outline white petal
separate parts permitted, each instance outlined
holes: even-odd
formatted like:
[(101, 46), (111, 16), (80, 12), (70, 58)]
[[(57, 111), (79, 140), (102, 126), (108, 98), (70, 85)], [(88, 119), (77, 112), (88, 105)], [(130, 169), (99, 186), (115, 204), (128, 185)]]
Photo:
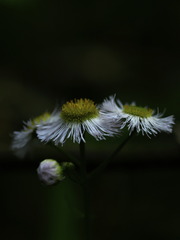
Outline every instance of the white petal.
[(25, 129), (21, 131), (15, 131), (13, 134), (12, 148), (13, 150), (25, 147), (30, 140), (31, 140), (32, 136), (33, 129)]

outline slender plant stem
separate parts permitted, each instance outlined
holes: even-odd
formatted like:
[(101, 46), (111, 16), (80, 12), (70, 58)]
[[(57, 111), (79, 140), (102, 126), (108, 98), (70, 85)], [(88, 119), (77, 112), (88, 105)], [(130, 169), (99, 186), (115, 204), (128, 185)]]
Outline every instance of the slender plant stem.
[(87, 173), (87, 165), (85, 157), (85, 144), (82, 140), (80, 143), (80, 163), (81, 169), (82, 185), (82, 190), (84, 205), (84, 229), (86, 240), (89, 240), (89, 208), (88, 204), (89, 200), (88, 190)]
[(87, 179), (84, 179), (86, 175), (86, 168), (85, 153), (85, 143), (82, 141), (81, 140), (79, 147), (80, 145), (80, 161), (81, 173), (83, 177), (84, 181), (85, 180)]
[(64, 152), (64, 149), (59, 147), (52, 143), (49, 143), (50, 146), (61, 152), (67, 157), (69, 161), (73, 163), (78, 167), (79, 165), (79, 163), (77, 159), (69, 153), (68, 154), (65, 150)]
[(114, 158), (126, 144), (132, 137), (134, 135), (134, 131), (131, 135), (127, 135), (129, 136), (119, 145), (118, 146), (112, 154), (104, 161), (96, 168), (89, 174), (88, 179), (90, 179), (96, 176), (101, 173)]

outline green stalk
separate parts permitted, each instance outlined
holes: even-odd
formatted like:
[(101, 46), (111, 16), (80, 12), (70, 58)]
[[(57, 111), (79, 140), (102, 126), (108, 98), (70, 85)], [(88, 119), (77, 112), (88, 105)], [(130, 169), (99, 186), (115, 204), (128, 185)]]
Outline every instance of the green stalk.
[(85, 180), (87, 179), (85, 179), (86, 175), (86, 170), (87, 172), (86, 168), (85, 153), (85, 143), (82, 141), (81, 141), (79, 146), (80, 148), (79, 147), (80, 151), (80, 161), (81, 173), (84, 181)]
[(49, 145), (59, 151), (63, 153), (65, 157), (66, 156), (67, 157), (69, 161), (73, 163), (78, 167), (79, 166), (79, 162), (78, 161), (74, 156), (69, 153), (63, 150), (65, 149), (61, 148), (50, 142)]
[(129, 136), (119, 145), (118, 146), (112, 154), (96, 168), (89, 174), (88, 179), (94, 178), (94, 177), (99, 175), (107, 166), (114, 158), (122, 149), (126, 144), (132, 137), (134, 135), (134, 131), (131, 135), (127, 135)]
[(88, 191), (87, 172), (87, 165), (85, 157), (85, 144), (82, 140), (80, 143), (80, 162), (81, 174), (82, 182), (81, 187), (82, 185), (82, 190), (84, 205), (84, 223), (85, 239), (88, 240), (89, 240), (89, 209), (88, 204), (89, 200)]

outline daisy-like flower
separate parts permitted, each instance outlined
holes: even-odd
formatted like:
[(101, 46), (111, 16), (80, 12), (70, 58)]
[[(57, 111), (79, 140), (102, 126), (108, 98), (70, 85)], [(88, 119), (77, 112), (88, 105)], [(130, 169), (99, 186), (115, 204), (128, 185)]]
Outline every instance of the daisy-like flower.
[(130, 135), (135, 129), (137, 133), (141, 132), (143, 136), (145, 133), (149, 138), (150, 136), (151, 135), (155, 135), (159, 132), (164, 132), (171, 133), (172, 131), (172, 126), (174, 123), (174, 117), (170, 116), (162, 118), (163, 113), (157, 113), (152, 109), (146, 107), (142, 107), (136, 106), (136, 104), (135, 103), (123, 105), (120, 100), (115, 101), (115, 98), (116, 97), (112, 96), (108, 99), (104, 100), (103, 104), (102, 105), (102, 111), (107, 114), (109, 118), (114, 119), (114, 121), (120, 121), (121, 125), (121, 129), (127, 126), (130, 132)]
[(80, 143), (81, 141), (85, 142), (84, 133), (87, 132), (91, 135), (97, 140), (105, 139), (105, 136), (113, 136), (117, 131), (112, 125), (110, 119), (107, 119), (105, 114), (101, 113), (100, 106), (96, 106), (92, 100), (86, 99), (76, 99), (71, 101), (67, 102), (63, 105), (58, 118), (54, 122), (48, 123), (39, 124), (37, 128), (37, 135), (40, 140), (46, 142), (50, 141), (54, 141), (55, 145), (59, 144), (63, 144), (67, 139), (71, 139), (75, 142)]
[(45, 159), (40, 163), (38, 168), (37, 171), (39, 178), (44, 184), (48, 185), (52, 185), (58, 182), (63, 180), (65, 177), (63, 173), (63, 168), (56, 160), (50, 159)]
[(20, 149), (25, 148), (32, 138), (33, 133), (36, 131), (37, 125), (43, 122), (50, 122), (56, 118), (56, 114), (54, 112), (51, 116), (51, 114), (47, 112), (43, 114), (31, 120), (30, 120), (26, 123), (24, 123), (23, 130), (19, 131), (15, 131), (13, 134), (12, 146), (12, 150), (16, 150)]

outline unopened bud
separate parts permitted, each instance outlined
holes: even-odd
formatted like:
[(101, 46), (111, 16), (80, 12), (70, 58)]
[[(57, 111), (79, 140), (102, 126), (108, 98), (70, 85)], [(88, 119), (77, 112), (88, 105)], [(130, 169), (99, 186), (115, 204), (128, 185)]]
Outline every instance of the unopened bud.
[(74, 163), (70, 162), (62, 162), (63, 171), (64, 170), (69, 169), (73, 169), (75, 167)]
[(63, 171), (62, 167), (56, 160), (50, 159), (45, 159), (45, 160), (41, 162), (37, 170), (38, 175), (40, 179), (44, 184), (48, 185), (52, 185), (64, 179)]

